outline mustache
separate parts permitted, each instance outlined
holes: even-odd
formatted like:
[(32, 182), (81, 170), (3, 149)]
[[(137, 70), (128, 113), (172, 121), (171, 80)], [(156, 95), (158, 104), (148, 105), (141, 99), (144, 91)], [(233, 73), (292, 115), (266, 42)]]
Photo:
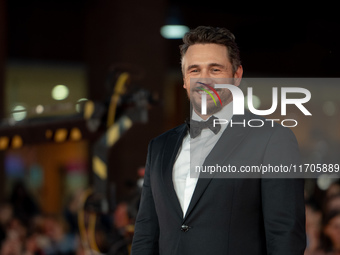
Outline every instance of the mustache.
[(220, 83), (212, 80), (212, 81), (207, 82), (207, 83), (199, 81), (193, 82), (191, 87), (191, 91), (198, 91), (204, 89), (212, 91), (220, 92), (224, 90), (226, 89), (220, 88), (215, 88), (214, 85), (221, 84), (226, 84), (224, 83), (230, 84), (234, 84), (233, 82), (227, 81), (229, 82), (224, 82)]
[(196, 92), (204, 90), (214, 91), (219, 92), (223, 90), (222, 88), (215, 88), (211, 85), (202, 83), (200, 82), (196, 82), (201, 85), (195, 86), (191, 88), (192, 93), (193, 92), (197, 91)]
[(199, 91), (203, 89), (207, 89), (211, 91), (216, 92), (221, 91), (220, 87), (219, 89), (215, 89), (212, 84), (209, 84), (201, 82), (200, 83), (199, 81), (195, 83), (200, 85), (195, 86), (193, 89), (195, 91)]
[[(190, 91), (195, 92), (202, 91), (204, 88), (204, 90), (213, 91), (209, 88), (200, 86), (198, 86), (190, 89), (192, 90)], [(217, 92), (221, 92), (223, 90), (220, 88), (216, 89), (213, 89)]]

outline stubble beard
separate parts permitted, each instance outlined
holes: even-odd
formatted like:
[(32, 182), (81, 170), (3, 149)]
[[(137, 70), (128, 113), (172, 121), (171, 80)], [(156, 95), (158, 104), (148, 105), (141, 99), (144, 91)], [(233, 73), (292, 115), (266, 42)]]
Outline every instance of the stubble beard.
[[(210, 116), (218, 112), (222, 109), (222, 107), (219, 102), (215, 106), (214, 102), (207, 102), (207, 104), (206, 115)], [(189, 99), (191, 103), (193, 108), (198, 115), (201, 116), (201, 100), (191, 100), (189, 97)]]
[[(221, 100), (222, 102), (222, 106), (220, 103), (218, 100), (219, 99), (215, 99), (217, 103), (217, 105), (214, 104), (213, 100), (208, 100), (208, 99), (210, 96), (211, 95), (207, 95), (207, 105), (206, 114), (205, 116), (210, 116), (218, 112), (226, 105), (232, 101), (232, 95), (227, 93), (226, 94), (222, 93), (220, 93)], [(195, 112), (200, 116), (202, 116), (201, 111), (201, 98), (195, 97), (191, 97), (188, 92), (187, 94), (188, 98)], [(192, 90), (191, 93), (194, 93)]]

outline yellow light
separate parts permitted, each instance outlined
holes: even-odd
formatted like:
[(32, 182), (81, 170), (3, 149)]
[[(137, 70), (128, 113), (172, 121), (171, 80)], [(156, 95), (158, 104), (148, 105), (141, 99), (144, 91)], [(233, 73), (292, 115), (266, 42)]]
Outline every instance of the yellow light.
[(23, 143), (23, 141), (21, 137), (22, 136), (16, 135), (14, 137), (13, 135), (12, 142), (12, 148), (17, 149), (21, 147), (22, 147)]
[(92, 115), (94, 111), (95, 107), (94, 102), (90, 101), (88, 101), (85, 103), (84, 112), (84, 118), (88, 120)]
[(97, 176), (103, 180), (107, 179), (107, 167), (105, 163), (97, 156), (94, 156), (92, 160), (93, 168), (94, 172), (98, 175)]
[(9, 138), (4, 136), (2, 137), (0, 137), (0, 150), (3, 150), (7, 149), (9, 141)]
[(78, 141), (81, 140), (82, 136), (82, 134), (80, 130), (80, 129), (75, 127), (74, 129), (73, 127), (70, 133), (70, 139), (74, 141)]
[(57, 130), (56, 130), (54, 138), (55, 142), (64, 142), (66, 140), (68, 132), (67, 129), (61, 128)]

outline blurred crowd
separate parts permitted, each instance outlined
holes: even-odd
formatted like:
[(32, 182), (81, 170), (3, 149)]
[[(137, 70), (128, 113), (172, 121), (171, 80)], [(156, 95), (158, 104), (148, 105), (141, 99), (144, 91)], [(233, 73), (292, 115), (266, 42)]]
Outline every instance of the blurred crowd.
[(136, 194), (134, 199), (119, 202), (113, 211), (106, 213), (86, 209), (86, 207), (81, 208), (81, 196), (85, 194), (83, 190), (75, 193), (60, 214), (47, 214), (42, 212), (38, 205), (22, 182), (18, 182), (14, 187), (11, 196), (0, 204), (0, 255), (77, 255), (98, 254), (121, 255), (128, 255), (133, 234), (133, 225), (137, 210), (139, 196)]
[[(133, 226), (138, 209), (140, 190), (131, 197), (116, 204), (114, 210), (108, 213), (93, 210), (95, 202), (88, 198), (90, 206), (80, 205), (84, 191), (75, 193), (60, 214), (49, 214), (43, 213), (22, 182), (18, 182), (14, 187), (10, 197), (0, 204), (0, 255), (88, 255), (97, 254), (120, 255), (128, 255), (134, 230)], [(306, 223), (307, 245), (305, 255), (340, 255), (340, 182), (334, 182), (324, 191), (317, 195), (313, 194), (306, 197)], [(91, 221), (93, 226), (91, 230)]]
[(306, 199), (306, 223), (307, 245), (305, 255), (340, 255), (340, 182), (334, 182), (323, 192), (321, 196), (311, 196)]

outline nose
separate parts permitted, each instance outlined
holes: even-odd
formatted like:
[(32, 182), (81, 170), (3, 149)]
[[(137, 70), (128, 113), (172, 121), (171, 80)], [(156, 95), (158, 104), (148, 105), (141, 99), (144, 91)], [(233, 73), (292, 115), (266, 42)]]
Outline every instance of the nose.
[(201, 73), (200, 71), (199, 82), (201, 82), (206, 84), (210, 84), (212, 83), (212, 79), (211, 74), (208, 69), (209, 68), (202, 68)]
[(213, 81), (212, 78), (208, 77), (200, 77), (202, 78), (198, 78), (196, 82), (197, 84), (201, 84), (202, 86), (202, 83), (208, 85), (212, 86), (213, 85)]
[(205, 79), (209, 79), (211, 76), (211, 74), (208, 68), (202, 68), (200, 74), (200, 78)]

